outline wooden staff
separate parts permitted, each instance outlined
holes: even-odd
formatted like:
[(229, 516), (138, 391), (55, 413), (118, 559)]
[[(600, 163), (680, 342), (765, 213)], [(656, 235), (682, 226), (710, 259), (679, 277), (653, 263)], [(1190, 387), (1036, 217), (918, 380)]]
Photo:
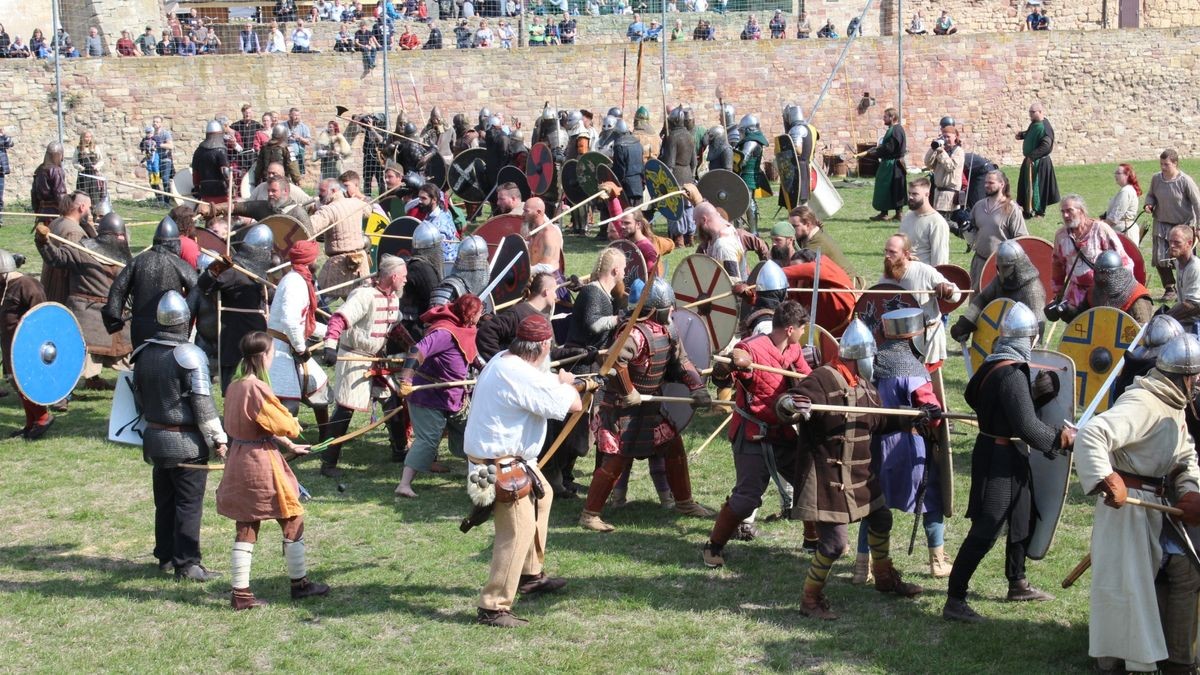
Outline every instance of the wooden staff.
[[(306, 239), (313, 240), (327, 231), (335, 227), (354, 215), (354, 213), (349, 213), (335, 221), (315, 232)], [(367, 206), (373, 206), (383, 199), (387, 195), (403, 187), (403, 182), (382, 192), (378, 195), (367, 202)]]
[(711, 443), (732, 420), (734, 413), (730, 413), (706, 439), (698, 448), (689, 454), (689, 460), (694, 459)]
[[(750, 369), (773, 373), (795, 379), (805, 379), (805, 375), (797, 372), (780, 368), (754, 363), (753, 362), (748, 365)], [(732, 364), (732, 359), (723, 356), (715, 355), (711, 358), (714, 362)]]
[[(554, 368), (575, 363), (588, 357), (589, 353), (584, 353), (550, 362), (548, 365), (549, 368)], [(609, 352), (607, 349), (603, 349), (596, 352), (597, 355), (605, 355)]]
[(0, 211), (0, 216), (36, 217), (37, 218), (58, 218), (59, 214), (43, 214), (27, 212), (5, 211)]
[[(924, 413), (919, 409), (846, 406), (821, 404), (811, 404), (811, 410), (815, 412), (832, 412), (854, 414), (860, 413), (916, 417)], [(693, 398), (653, 395), (641, 395), (642, 402), (685, 403), (694, 403)], [(959, 419), (974, 420), (975, 416), (962, 413), (943, 412), (941, 417), (949, 419)], [(712, 405), (719, 405), (732, 406), (736, 404), (732, 401), (712, 400)]]
[(1125, 504), (1136, 506), (1147, 509), (1162, 512), (1177, 517), (1182, 517), (1184, 514), (1183, 510), (1175, 507), (1154, 502), (1149, 502), (1130, 497), (1126, 497)]
[(1091, 556), (1089, 551), (1064, 579), (1061, 583), (1062, 588), (1066, 589), (1073, 585), (1091, 565)]
[(366, 277), (352, 279), (326, 288), (321, 289), (316, 292), (317, 296), (349, 286), (354, 284), (362, 282), (368, 278)]
[[(786, 292), (793, 293), (807, 293), (811, 292), (824, 293), (852, 293), (860, 295), (867, 294), (882, 294), (895, 295), (903, 293), (907, 293), (913, 295), (926, 295), (937, 294), (938, 291), (932, 290), (906, 290), (898, 289), (894, 290), (882, 289), (850, 289), (828, 288), (788, 288)], [(969, 289), (960, 289), (956, 292), (960, 294), (972, 294), (976, 292)]]
[(528, 235), (532, 236), (541, 230), (558, 221), (574, 211), (607, 194), (605, 190), (601, 190), (582, 201), (559, 213), (553, 218), (546, 223), (533, 229)]
[[(733, 291), (727, 291), (691, 302), (682, 306), (681, 309), (690, 309), (694, 307), (710, 303), (735, 295)], [(757, 285), (747, 285), (746, 290), (754, 289)]]
[(677, 190), (631, 207), (623, 211), (617, 215), (601, 221), (596, 225), (603, 226), (616, 221), (630, 213), (643, 210), (648, 206), (677, 196), (687, 194), (682, 190)]
[(414, 142), (424, 147), (431, 148), (436, 147), (418, 139), (396, 132), (388, 130), (361, 122), (352, 118), (346, 117), (345, 114), (349, 109), (342, 106), (335, 106), (335, 117), (364, 128), (371, 129), (379, 132)]
[(189, 197), (173, 193), (170, 193), (145, 186), (126, 182), (115, 179), (102, 177), (84, 173), (80, 173), (79, 176), (85, 177), (97, 180), (102, 180), (134, 189), (139, 190), (146, 190), (156, 194), (168, 197), (173, 199), (177, 199), (196, 204), (201, 204), (206, 202)]
[(124, 268), (126, 264), (107, 257), (82, 245), (47, 231), (46, 236), (50, 239), (87, 254), (104, 264)]
[[(582, 277), (577, 280), (581, 286), (590, 283), (591, 275), (586, 276)], [(570, 280), (568, 280), (563, 282), (556, 285), (556, 290), (565, 286), (571, 285), (573, 282)]]

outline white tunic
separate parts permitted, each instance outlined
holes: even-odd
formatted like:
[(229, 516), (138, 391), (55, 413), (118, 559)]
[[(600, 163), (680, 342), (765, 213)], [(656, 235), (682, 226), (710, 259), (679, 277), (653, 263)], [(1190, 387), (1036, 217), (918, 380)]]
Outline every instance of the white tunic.
[(478, 377), (464, 434), (464, 446), (472, 458), (491, 459), (508, 456), (520, 456), (528, 462), (536, 461), (545, 440), (548, 419), (562, 420), (566, 417), (575, 398), (573, 386), (559, 382), (557, 374), (545, 371), (505, 350), (496, 355), (484, 368)]
[(904, 215), (899, 227), (899, 232), (907, 236), (918, 261), (934, 266), (950, 263), (950, 235), (948, 225), (943, 216), (936, 211), (923, 215), (910, 211)]
[[(325, 389), (328, 379), (323, 369), (312, 360), (298, 365), (304, 370), (305, 381), (302, 389), (298, 366), (292, 354), (306, 349), (304, 329), (309, 308), (307, 284), (301, 276), (294, 272), (288, 272), (280, 281), (271, 302), (267, 326), (269, 330), (287, 336), (286, 342), (275, 335), (274, 345), (275, 355), (269, 371), (271, 387), (278, 398), (294, 400), (309, 398)], [(316, 323), (313, 336), (319, 339), (325, 336), (325, 324)]]
[(1113, 228), (1117, 232), (1123, 234), (1137, 244), (1140, 240), (1140, 228), (1134, 224), (1139, 212), (1139, 198), (1132, 185), (1125, 185), (1112, 198), (1109, 203), (1104, 218)]
[[(947, 355), (945, 327), (941, 319), (942, 314), (938, 305), (936, 293), (925, 293), (913, 296), (920, 303), (925, 316), (926, 325), (925, 340), (925, 356), (924, 363), (929, 364), (945, 360)], [(954, 300), (959, 299), (959, 289), (932, 266), (915, 260), (908, 262), (904, 276), (899, 280), (881, 276), (880, 283), (891, 283), (899, 285), (907, 290), (931, 291), (940, 284), (947, 283), (954, 287)]]
[[(1160, 540), (1164, 514), (1133, 506), (1114, 509), (1103, 503), (1103, 497), (1097, 497), (1091, 541), (1092, 574), (1089, 634), (1089, 655), (1125, 659), (1128, 670), (1155, 671), (1155, 663), (1168, 657), (1156, 596), (1155, 579), (1164, 556)], [(1083, 492), (1090, 492), (1115, 469), (1145, 476), (1165, 476), (1178, 464), (1185, 468), (1173, 484), (1179, 495), (1197, 490), (1198, 467), (1193, 443), (1186, 429), (1183, 393), (1154, 369), (1149, 375), (1137, 379), (1109, 410), (1096, 416), (1079, 431), (1074, 446), (1076, 470)], [(1151, 491), (1129, 489), (1129, 497), (1162, 503)]]
[[(376, 356), (384, 349), (389, 331), (400, 321), (400, 292), (384, 293), (373, 286), (355, 288), (336, 313), (345, 317), (347, 324), (336, 343), (327, 337), (325, 343), (326, 348), (338, 348), (339, 355)], [(366, 361), (347, 361), (339, 358), (335, 366), (335, 380), (334, 391), (336, 404), (358, 411), (370, 410), (372, 395), (383, 396), (385, 391), (372, 392), (371, 363)]]

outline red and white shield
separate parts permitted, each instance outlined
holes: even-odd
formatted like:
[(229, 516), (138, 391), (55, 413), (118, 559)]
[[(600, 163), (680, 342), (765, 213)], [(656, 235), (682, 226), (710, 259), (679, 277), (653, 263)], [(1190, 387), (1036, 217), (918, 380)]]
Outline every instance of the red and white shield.
[(730, 343), (736, 334), (738, 323), (737, 299), (732, 292), (733, 285), (729, 276), (713, 258), (700, 254), (693, 254), (683, 260), (672, 275), (671, 282), (675, 295), (677, 308), (690, 309), (698, 315), (707, 327), (711, 345), (716, 349), (722, 349)]

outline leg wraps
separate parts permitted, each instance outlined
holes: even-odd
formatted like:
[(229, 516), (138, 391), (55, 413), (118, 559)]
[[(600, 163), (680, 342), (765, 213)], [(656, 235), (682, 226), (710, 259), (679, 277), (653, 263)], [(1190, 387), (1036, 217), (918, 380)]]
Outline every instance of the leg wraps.
[(890, 509), (883, 507), (869, 514), (864, 520), (863, 525), (867, 530), (867, 541), (874, 563), (890, 559), (890, 533), (892, 528), (893, 520)]
[(685, 502), (692, 499), (692, 492), (686, 452), (683, 447), (682, 438), (678, 436), (664, 445), (664, 456), (667, 481), (677, 502)]
[(305, 545), (303, 539), (293, 541), (285, 538), (283, 541), (283, 553), (289, 578), (294, 581), (304, 578), (307, 574), (306, 568), (305, 551)]
[(632, 459), (618, 455), (604, 455), (592, 478), (584, 508), (595, 513), (600, 512), (621, 475), (632, 464)]
[(730, 539), (734, 530), (738, 527), (741, 517), (731, 509), (728, 500), (723, 506), (717, 515), (716, 522), (710, 534), (709, 542), (719, 548), (724, 546)]
[(653, 456), (648, 459), (648, 467), (649, 473), (654, 485), (656, 492), (662, 492), (669, 489), (669, 483), (667, 478), (665, 458), (658, 456)]
[(805, 592), (811, 592), (820, 591), (824, 586), (830, 573), (832, 565), (836, 558), (827, 556), (819, 550), (814, 555), (805, 579), (804, 588)]
[[(354, 413), (350, 408), (339, 405), (335, 407), (334, 413), (328, 424), (328, 437), (335, 438), (345, 434), (348, 430)], [(340, 457), (341, 444), (331, 446), (322, 455), (321, 460), (323, 465), (336, 466)]]
[(254, 544), (245, 542), (234, 542), (231, 555), (231, 585), (234, 590), (246, 590), (249, 586)]

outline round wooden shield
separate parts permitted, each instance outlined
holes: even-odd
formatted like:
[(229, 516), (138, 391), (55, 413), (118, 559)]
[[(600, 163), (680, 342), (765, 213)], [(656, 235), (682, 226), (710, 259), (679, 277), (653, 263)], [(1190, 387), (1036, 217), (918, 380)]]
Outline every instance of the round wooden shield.
[(705, 200), (724, 210), (729, 221), (733, 221), (743, 216), (749, 207), (751, 196), (750, 191), (741, 177), (731, 171), (723, 169), (716, 169), (706, 173), (697, 184), (698, 189)]
[[(1036, 561), (1044, 558), (1052, 543), (1065, 503), (1071, 479), (1072, 453), (1044, 453), (1051, 448), (1030, 449), (1022, 442), (1016, 441), (1018, 448), (1028, 457), (1036, 517), (1026, 552), (1027, 556)], [(1055, 428), (1061, 426), (1064, 420), (1075, 420), (1075, 390), (1076, 374), (1074, 362), (1062, 352), (1034, 349), (1030, 361), (1030, 376), (1035, 377), (1043, 371), (1054, 372), (1060, 383), (1059, 391), (1054, 399), (1037, 408), (1037, 416), (1042, 422)]]
[[(951, 264), (942, 264), (935, 267), (947, 280), (963, 291), (971, 288), (969, 272), (959, 266)], [(970, 295), (966, 293), (960, 293), (957, 301), (938, 299), (939, 310), (944, 314), (949, 314), (969, 299)]]
[[(672, 275), (671, 282), (676, 298), (676, 308), (691, 309), (704, 321), (708, 330), (711, 345), (718, 350), (724, 349), (734, 338), (738, 325), (738, 314), (737, 299), (732, 293), (732, 282), (729, 276), (713, 258), (700, 254), (692, 254), (681, 261)], [(701, 304), (692, 304), (710, 298), (718, 298)]]
[[(819, 288), (838, 292), (821, 292), (817, 293), (816, 323), (836, 337), (840, 336), (853, 317), (858, 296), (850, 286), (851, 282), (842, 270), (839, 277), (833, 273), (832, 261), (826, 256), (822, 256), (822, 272), (818, 284)], [(795, 262), (783, 269), (788, 279), (790, 288), (797, 290), (789, 291), (788, 298), (802, 303), (811, 314), (813, 280), (817, 273), (815, 263)]]
[(412, 255), (412, 237), (416, 229), (422, 222), (416, 218), (408, 216), (403, 216), (392, 221), (383, 232), (375, 251), (376, 262), (385, 254), (406, 258)]
[(79, 324), (72, 312), (66, 306), (53, 302), (42, 302), (26, 312), (16, 326), (9, 349), (12, 376), (18, 389), (24, 397), (36, 404), (46, 406), (59, 402), (68, 396), (83, 373), (87, 349)]
[(686, 353), (698, 371), (707, 370), (712, 364), (713, 349), (710, 341), (707, 323), (695, 311), (684, 309), (675, 309), (672, 313), (672, 324), (675, 328)]
[(577, 170), (578, 166), (578, 160), (574, 159), (568, 159), (563, 165), (560, 171), (562, 190), (568, 202), (572, 205), (578, 204), (585, 200), (590, 195), (585, 193), (579, 182)]
[(802, 333), (800, 345), (807, 347), (810, 333), (815, 327), (816, 333), (813, 339), (813, 346), (816, 352), (818, 364), (824, 365), (830, 362), (838, 353), (839, 344), (837, 339), (827, 330), (819, 325), (809, 323)]
[(422, 172), (427, 182), (431, 183), (441, 190), (445, 190), (447, 186), (448, 172), (448, 167), (445, 159), (439, 152), (433, 152), (427, 158), (422, 168)]
[(473, 234), (481, 237), (487, 242), (489, 250), (489, 260), (493, 257), (500, 244), (505, 237), (512, 234), (521, 234), (523, 230), (523, 220), (521, 216), (513, 214), (504, 214), (492, 218), (482, 224)]
[(534, 144), (529, 150), (524, 168), (527, 184), (533, 195), (541, 195), (547, 192), (555, 183), (557, 169), (551, 148), (545, 143), (540, 142)]
[(207, 249), (218, 253), (222, 255), (228, 255), (229, 251), (225, 239), (216, 234), (210, 230), (200, 228), (196, 228), (195, 233), (195, 238), (197, 242), (202, 249)]
[[(661, 403), (663, 415), (669, 420), (676, 431), (681, 432), (689, 425), (695, 414), (694, 407), (689, 403)], [(662, 396), (690, 398), (691, 393), (687, 386), (678, 382), (667, 382), (661, 388)]]
[[(491, 293), (493, 307), (523, 297), (530, 283), (530, 257), (527, 244), (520, 234), (509, 234), (502, 239), (493, 256), (490, 264), (491, 268), (489, 282), (495, 281), (503, 272), (503, 276)], [(505, 269), (515, 258), (515, 263), (506, 271)]]
[(1076, 372), (1076, 388), (1079, 407), (1086, 408), (1098, 394), (1102, 398), (1096, 409), (1097, 413), (1107, 410), (1115, 399), (1112, 390), (1102, 391), (1103, 383), (1137, 336), (1140, 326), (1130, 315), (1118, 309), (1110, 307), (1096, 307), (1088, 310), (1076, 317), (1065, 329), (1058, 349), (1074, 361)]
[(273, 214), (260, 221), (271, 229), (274, 239), (274, 249), (282, 261), (288, 259), (288, 251), (294, 243), (308, 239), (308, 234), (298, 219), (285, 214)]
[(626, 259), (626, 267), (624, 281), (627, 292), (631, 291), (635, 281), (640, 280), (645, 283), (647, 276), (647, 264), (642, 253), (634, 243), (624, 239), (611, 242), (608, 246), (622, 252)]
[(388, 218), (376, 212), (372, 212), (367, 218), (364, 227), (364, 232), (368, 237), (373, 247), (378, 246), (381, 240), (378, 235), (383, 234), (386, 230), (388, 225), (390, 224)]
[(1140, 283), (1144, 285), (1146, 282), (1146, 268), (1143, 255), (1137, 244), (1123, 234), (1117, 232), (1117, 236), (1121, 242), (1125, 253), (1130, 257), (1133, 262), (1133, 277)]
[(871, 329), (877, 344), (882, 344), (884, 337), (882, 331), (882, 315), (887, 312), (904, 308), (921, 308), (920, 304), (915, 297), (900, 286), (896, 284), (884, 282), (874, 285), (867, 290), (878, 291), (886, 291), (881, 293), (865, 293), (860, 296), (855, 305), (855, 315), (860, 319)]
[(192, 198), (193, 182), (191, 168), (182, 168), (174, 175), (170, 189), (171, 193), (176, 196), (173, 200), (176, 205), (182, 205), (190, 202), (185, 202), (181, 197)]
[(482, 148), (472, 148), (462, 152), (453, 159), (448, 171), (448, 184), (451, 191), (465, 201), (475, 203), (483, 202), (487, 196), (490, 185), (486, 188), (486, 150)]
[(1004, 299), (998, 299), (992, 301), (986, 306), (976, 322), (976, 328), (971, 335), (971, 340), (968, 350), (967, 376), (972, 376), (981, 366), (984, 360), (993, 352), (995, 343), (999, 339), (1001, 322), (1011, 307), (1015, 304), (1012, 300)]
[(604, 154), (597, 152), (589, 152), (579, 157), (576, 170), (578, 182), (586, 195), (593, 195), (599, 191), (599, 180), (598, 167), (603, 166), (612, 167), (612, 160)]
[[(618, 178), (610, 165), (602, 165), (597, 168), (598, 183), (611, 182), (620, 185)], [(619, 196), (618, 200), (624, 210), (630, 206), (629, 196), (623, 190)]]
[[(1014, 239), (1026, 253), (1034, 266), (1038, 270), (1047, 298), (1052, 297), (1050, 291), (1052, 287), (1051, 274), (1053, 245), (1049, 241), (1036, 237), (1027, 236)], [(996, 267), (995, 252), (986, 261), (980, 277), (980, 289), (984, 288), (996, 277)]]
[[(656, 159), (651, 159), (645, 163), (644, 173), (646, 189), (652, 200), (679, 190), (679, 184), (666, 164)], [(682, 219), (685, 206), (684, 196), (680, 194), (658, 203), (655, 210), (670, 222)]]
[(801, 171), (795, 147), (794, 141), (790, 135), (782, 134), (776, 137), (775, 164), (779, 177), (781, 203), (785, 209), (789, 210), (801, 204)]
[(520, 191), (522, 200), (528, 200), (532, 195), (527, 177), (522, 169), (513, 165), (508, 165), (501, 168), (497, 175), (497, 186), (510, 182), (516, 185)]

